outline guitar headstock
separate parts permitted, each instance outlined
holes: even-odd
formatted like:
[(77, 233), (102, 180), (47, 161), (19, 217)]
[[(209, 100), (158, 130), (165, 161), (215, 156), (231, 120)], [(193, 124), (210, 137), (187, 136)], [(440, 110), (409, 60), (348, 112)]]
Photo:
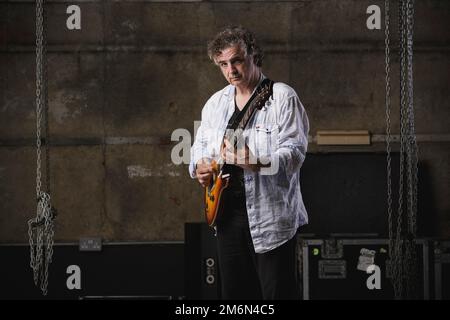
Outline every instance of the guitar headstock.
[(271, 93), (271, 88), (269, 84), (263, 87), (255, 98), (255, 105), (257, 109), (261, 109), (262, 108), (269, 97)]

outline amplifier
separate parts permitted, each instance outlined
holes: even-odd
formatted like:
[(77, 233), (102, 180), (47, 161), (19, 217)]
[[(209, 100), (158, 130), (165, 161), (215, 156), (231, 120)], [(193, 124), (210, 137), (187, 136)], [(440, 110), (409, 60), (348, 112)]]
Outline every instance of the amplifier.
[[(315, 233), (317, 238), (327, 237), (332, 233), (377, 233), (382, 237), (387, 234), (388, 228), (385, 210), (387, 202), (386, 187), (386, 153), (356, 153), (346, 152), (344, 153), (308, 153), (301, 170), (301, 176), (300, 180), (303, 199), (308, 213), (309, 224), (302, 227), (303, 233)], [(398, 153), (392, 153), (392, 190), (398, 190), (398, 168), (394, 164), (399, 162)], [(398, 202), (398, 195), (393, 191), (393, 204)], [(423, 224), (418, 224), (420, 228)]]
[[(359, 299), (366, 300), (387, 300), (394, 299), (394, 291), (390, 280), (389, 265), (389, 239), (338, 239), (334, 238), (326, 239), (309, 239), (299, 238), (299, 270), (302, 281), (303, 300), (326, 300), (337, 299), (341, 300), (348, 299), (355, 300)], [(418, 276), (415, 295), (420, 299), (429, 299), (430, 290), (429, 285), (429, 246), (427, 240), (417, 240), (416, 246), (418, 261)]]
[(13, 245), (0, 244), (0, 255), (2, 259), (0, 266), (0, 272), (3, 276), (0, 287), (0, 300), (19, 299), (142, 299), (150, 300), (159, 299), (178, 299), (184, 295), (183, 279), (184, 261), (184, 244), (180, 242), (111, 242), (102, 244), (101, 249), (92, 252), (81, 251), (82, 247), (79, 243), (55, 243), (54, 248), (53, 260), (49, 267), (48, 295), (43, 297), (39, 288), (34, 285), (33, 272), (30, 266), (30, 249), (27, 244)]

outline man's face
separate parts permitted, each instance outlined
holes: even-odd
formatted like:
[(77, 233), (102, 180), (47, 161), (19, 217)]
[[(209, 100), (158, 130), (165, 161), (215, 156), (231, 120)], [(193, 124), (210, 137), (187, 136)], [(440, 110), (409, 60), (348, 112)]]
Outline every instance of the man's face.
[(246, 58), (245, 51), (238, 45), (234, 45), (236, 46), (226, 48), (218, 55), (215, 58), (216, 63), (218, 64), (224, 76), (229, 83), (236, 86), (240, 86), (245, 87), (249, 85), (252, 76), (256, 71), (257, 67), (254, 63), (252, 58), (248, 56)]

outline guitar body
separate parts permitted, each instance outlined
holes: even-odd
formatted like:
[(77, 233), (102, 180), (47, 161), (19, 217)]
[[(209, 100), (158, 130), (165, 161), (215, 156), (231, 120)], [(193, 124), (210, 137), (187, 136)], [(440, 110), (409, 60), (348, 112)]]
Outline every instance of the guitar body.
[(214, 227), (216, 222), (217, 217), (221, 214), (222, 208), (222, 203), (221, 199), (224, 191), (228, 186), (230, 175), (222, 175), (222, 172), (217, 175), (213, 175), (211, 182), (209, 186), (205, 188), (205, 213), (206, 221), (210, 227)]

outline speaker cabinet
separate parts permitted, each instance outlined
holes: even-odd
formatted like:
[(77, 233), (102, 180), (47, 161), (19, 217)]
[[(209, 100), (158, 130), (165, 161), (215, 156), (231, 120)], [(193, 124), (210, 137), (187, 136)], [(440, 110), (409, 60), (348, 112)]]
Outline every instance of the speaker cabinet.
[(213, 229), (204, 223), (185, 223), (185, 282), (186, 298), (196, 300), (200, 299), (211, 300), (220, 298), (220, 284), (217, 251), (217, 242)]

